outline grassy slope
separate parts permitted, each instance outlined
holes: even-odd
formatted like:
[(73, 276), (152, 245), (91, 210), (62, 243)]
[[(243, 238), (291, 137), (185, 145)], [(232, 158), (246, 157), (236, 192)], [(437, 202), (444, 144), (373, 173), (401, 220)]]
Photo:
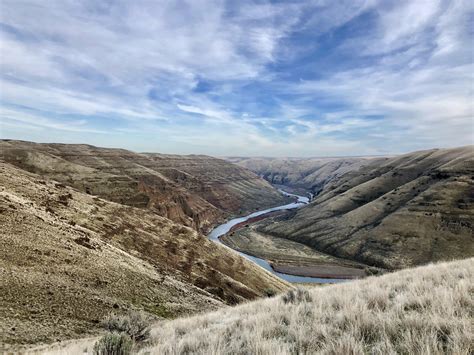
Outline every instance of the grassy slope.
[(96, 332), (100, 320), (111, 311), (123, 312), (131, 308), (141, 308), (156, 316), (169, 317), (200, 312), (260, 296), (266, 288), (285, 290), (288, 285), (234, 253), (212, 242), (192, 229), (177, 224), (152, 212), (107, 201), (81, 192), (61, 184), (24, 171), (5, 163), (0, 163), (0, 284), (0, 348), (8, 344), (48, 342), (58, 339), (73, 338)]
[(474, 152), (471, 146), (462, 148), (424, 151), (412, 153), (382, 161), (376, 161), (356, 172), (350, 172), (328, 184), (319, 196), (309, 205), (279, 219), (278, 223), (261, 224), (260, 232), (297, 241), (323, 252), (373, 265), (391, 269), (413, 266), (431, 261), (474, 256), (473, 226), (474, 214)]
[(142, 353), (155, 354), (315, 354), (457, 354), (472, 354), (474, 341), (473, 317), (474, 303), (474, 259), (458, 261), (409, 269), (386, 275), (343, 284), (310, 289), (308, 298), (302, 297), (302, 302), (286, 303), (281, 296), (221, 310), (209, 314), (162, 323), (154, 329), (155, 345)]

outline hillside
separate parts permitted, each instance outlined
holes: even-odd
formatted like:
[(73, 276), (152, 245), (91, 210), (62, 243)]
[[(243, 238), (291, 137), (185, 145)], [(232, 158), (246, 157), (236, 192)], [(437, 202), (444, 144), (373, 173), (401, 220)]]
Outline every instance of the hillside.
[[(257, 301), (198, 316), (159, 323), (152, 331), (153, 344), (139, 353), (167, 355), (188, 354), (260, 354), (264, 355), (309, 354), (432, 354), (466, 355), (474, 353), (473, 324), (474, 258), (466, 260), (425, 266), (349, 283), (294, 291), (270, 299)], [(53, 354), (82, 352), (86, 349), (91, 349), (95, 340), (86, 340), (81, 342), (51, 348)]]
[(361, 167), (375, 161), (382, 161), (387, 158), (357, 157), (335, 158), (251, 158), (229, 157), (227, 160), (252, 171), (266, 180), (273, 184), (290, 187), (302, 192), (309, 191), (315, 194), (319, 193), (324, 187), (328, 183), (346, 173), (352, 171), (356, 171)]
[[(262, 296), (265, 289), (286, 290), (288, 285), (235, 253), (210, 241), (195, 231), (158, 215), (152, 211), (119, 204), (86, 194), (63, 184), (25, 171), (6, 163), (0, 163), (0, 270), (1, 277), (0, 308), (0, 353), (11, 345), (40, 343), (80, 337), (97, 332), (100, 320), (112, 311), (121, 313), (134, 308), (143, 309), (154, 316), (167, 318), (209, 310)], [(65, 165), (63, 160), (48, 155), (50, 160)], [(43, 154), (29, 152), (24, 155), (37, 157)]]
[(100, 148), (88, 145), (60, 144), (43, 144), (21, 141), (1, 140), (0, 145), (1, 159), (20, 168), (58, 181), (87, 193), (115, 202), (135, 207), (147, 208), (160, 215), (207, 233), (214, 225), (230, 216), (251, 212), (255, 210), (285, 203), (288, 200), (267, 182), (249, 171), (223, 160), (205, 156), (185, 156), (154, 154), (140, 154), (121, 149)]
[(274, 219), (261, 222), (256, 228), (261, 234), (285, 238), (311, 247), (319, 251), (339, 257), (389, 269), (395, 269), (422, 264), (432, 261), (471, 257), (474, 253), (474, 151), (472, 146), (453, 149), (436, 149), (411, 153), (383, 160), (376, 160), (357, 171), (351, 171), (328, 183), (312, 203), (300, 209)]
[(474, 349), (472, 340), (473, 328), (472, 319), (473, 315), (474, 259), (429, 266), (341, 285), (312, 289), (308, 292), (296, 293), (296, 297), (281, 296), (274, 299), (260, 301), (194, 318), (178, 320), (158, 326), (155, 330), (157, 346), (151, 349), (151, 354), (179, 354), (183, 352), (202, 354), (220, 354), (243, 353), (278, 354), (313, 353), (330, 354), (396, 353), (411, 354), (429, 353), (462, 354), (471, 354)]

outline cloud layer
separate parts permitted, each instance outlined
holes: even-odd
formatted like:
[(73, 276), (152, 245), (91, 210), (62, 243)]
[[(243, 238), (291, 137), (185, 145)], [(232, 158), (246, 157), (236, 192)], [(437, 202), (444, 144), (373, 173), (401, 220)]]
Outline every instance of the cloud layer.
[(351, 155), (397, 153), (417, 149), (474, 144), (473, 103), (473, 6), (471, 1), (323, 1), (256, 2), (250, 1), (65, 1), (3, 0), (0, 8), (1, 92), (1, 137), (47, 141), (82, 142), (105, 146), (118, 146), (135, 150), (222, 155), (265, 155), (288, 156)]

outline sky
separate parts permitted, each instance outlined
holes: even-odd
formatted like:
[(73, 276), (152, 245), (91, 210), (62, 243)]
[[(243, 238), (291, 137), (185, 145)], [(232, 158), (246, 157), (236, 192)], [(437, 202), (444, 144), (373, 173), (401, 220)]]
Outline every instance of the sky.
[(223, 156), (333, 156), (395, 154), (434, 147), (450, 147), (474, 144), (474, 5), (474, 1), (400, 0), (229, 1), (207, 0), (178, 1), (80, 0), (0, 0), (0, 137), (45, 142), (86, 143), (99, 146), (127, 148), (134, 151)]

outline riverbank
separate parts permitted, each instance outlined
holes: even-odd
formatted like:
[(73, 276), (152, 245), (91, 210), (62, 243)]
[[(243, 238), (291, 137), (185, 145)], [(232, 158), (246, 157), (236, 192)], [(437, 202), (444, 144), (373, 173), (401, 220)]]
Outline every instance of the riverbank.
[(260, 223), (271, 223), (272, 219), (278, 217), (274, 215), (268, 215), (253, 224), (249, 221), (240, 224), (240, 228), (234, 229), (230, 232), (223, 235), (219, 238), (223, 244), (241, 253), (266, 260), (274, 272), (301, 277), (312, 277), (320, 279), (335, 279), (350, 280), (367, 276), (366, 269), (366, 265), (342, 259), (337, 258), (327, 254), (319, 252), (303, 244), (297, 242), (260, 233), (257, 228)]
[(300, 283), (333, 283), (362, 277), (366, 275), (364, 269), (365, 265), (360, 265), (356, 263), (341, 260), (319, 252), (303, 244), (280, 238), (259, 235), (255, 230), (255, 225), (276, 218), (289, 210), (301, 207), (309, 202), (309, 198), (297, 195), (280, 190), (285, 195), (293, 197), (298, 201), (289, 204), (255, 212), (245, 217), (234, 218), (215, 228), (208, 237), (215, 242), (221, 243), (264, 268), (273, 274), (289, 282)]
[(271, 263), (272, 268), (276, 271), (282, 273), (302, 276), (311, 277), (327, 278), (342, 279), (346, 280), (351, 279), (363, 278), (367, 275), (364, 269), (360, 269), (351, 267), (347, 267), (339, 265), (332, 265), (328, 264), (307, 266), (303, 265), (288, 265), (276, 263)]

